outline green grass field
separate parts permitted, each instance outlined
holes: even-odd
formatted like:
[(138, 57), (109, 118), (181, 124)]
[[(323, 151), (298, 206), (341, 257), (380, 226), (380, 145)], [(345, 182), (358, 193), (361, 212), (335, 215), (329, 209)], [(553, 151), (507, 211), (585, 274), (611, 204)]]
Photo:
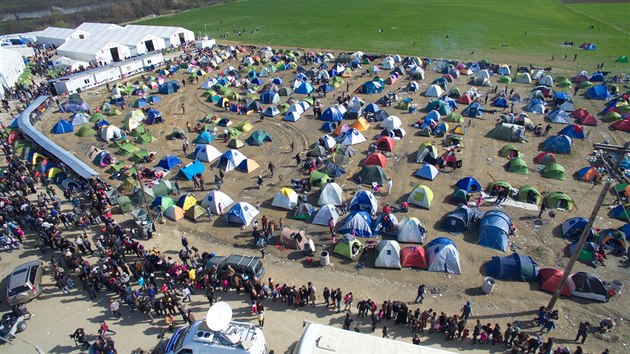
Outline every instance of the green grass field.
[[(559, 1), (539, 0), (485, 0), (481, 2), (457, 0), (433, 0), (421, 1), (399, 0), (328, 0), (306, 1), (284, 0), (241, 0), (140, 22), (144, 24), (184, 26), (200, 34), (207, 28), (207, 34), (220, 40), (224, 39), (254, 44), (389, 53), (464, 59), (473, 58), (485, 58), (498, 62), (503, 62), (562, 67), (568, 69), (582, 68), (593, 69), (596, 63), (605, 62), (607, 69), (630, 71), (630, 66), (612, 63), (619, 55), (630, 55), (630, 29), (627, 17), (630, 7), (629, 3), (565, 4)], [(599, 48), (595, 51), (585, 51), (577, 47), (584, 42), (594, 42)], [(576, 47), (566, 49), (562, 44), (566, 40), (573, 41)], [(578, 54), (578, 66), (573, 63), (573, 54)], [(245, 31), (240, 35), (232, 31), (237, 28)], [(555, 61), (551, 62), (551, 54), (555, 54)], [(565, 53), (569, 58), (568, 62), (563, 60)], [(228, 38), (219, 37), (227, 32)]]

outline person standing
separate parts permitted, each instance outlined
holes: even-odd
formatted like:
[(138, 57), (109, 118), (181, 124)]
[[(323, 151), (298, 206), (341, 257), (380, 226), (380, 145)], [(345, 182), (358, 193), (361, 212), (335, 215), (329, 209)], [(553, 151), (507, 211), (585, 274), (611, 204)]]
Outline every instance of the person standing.
[(206, 209), (206, 211), (208, 215), (208, 222), (212, 222), (212, 214), (210, 206), (207, 206)]
[(275, 165), (271, 162), (269, 162), (268, 165), (268, 169), (270, 172), (272, 178), (274, 177), (275, 167)]
[(547, 206), (547, 204), (545, 200), (543, 200), (541, 204), (539, 214), (538, 213), (538, 218), (541, 218), (543, 214), (546, 210)]
[(478, 337), (480, 336), (482, 330), (482, 326), (479, 319), (477, 322), (473, 330), (472, 340), (471, 345), (473, 345), (477, 344)]
[(112, 299), (110, 302), (110, 310), (114, 316), (115, 315), (118, 319), (124, 318), (123, 317), (120, 311), (120, 302), (119, 302), (116, 300)]
[(542, 136), (546, 136), (552, 128), (551, 124), (548, 124), (545, 128), (543, 133)]
[(180, 106), (182, 110), (182, 115), (185, 115), (185, 105), (183, 102)]
[(393, 186), (393, 181), (391, 177), (389, 178), (388, 178), (387, 182), (388, 190), (388, 195), (387, 193), (388, 197), (391, 193)]
[(290, 153), (293, 153), (294, 151), (295, 145), (293, 141), (290, 143)]
[(462, 313), (461, 318), (465, 321), (469, 320), (468, 319), (472, 314), (472, 306), (471, 301), (467, 301), (465, 305), (464, 305), (462, 309)]
[[(417, 296), (415, 300), (415, 303), (420, 303), (421, 305), (424, 299), (425, 289), (426, 288), (425, 284), (421, 284), (418, 288), (417, 292)], [(417, 300), (420, 299), (419, 301)]]
[(585, 343), (588, 333), (590, 330), (590, 323), (588, 322), (580, 322), (578, 331), (575, 339), (576, 343), (578, 341), (580, 337), (582, 338), (580, 343), (583, 344)]
[(263, 328), (264, 324), (264, 318), (265, 314), (264, 310), (259, 310), (261, 311), (258, 311), (257, 317), (260, 329), (261, 328)]
[(343, 296), (341, 291), (340, 288), (337, 288), (335, 298), (337, 305), (337, 313), (341, 312), (341, 304), (342, 298)]
[(182, 235), (181, 238), (181, 243), (182, 245), (185, 249), (188, 254), (189, 251), (189, 244), (187, 239), (186, 236)]
[(331, 294), (329, 288), (325, 287), (323, 291), (324, 304), (326, 305), (326, 308), (328, 308), (330, 304), (330, 300)]
[(382, 338), (390, 338), (388, 331), (388, 329), (385, 325), (382, 330)]

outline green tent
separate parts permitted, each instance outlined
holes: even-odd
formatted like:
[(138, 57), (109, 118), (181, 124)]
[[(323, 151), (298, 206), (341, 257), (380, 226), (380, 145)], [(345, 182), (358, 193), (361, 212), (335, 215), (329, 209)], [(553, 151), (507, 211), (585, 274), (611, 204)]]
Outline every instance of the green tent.
[(124, 143), (120, 145), (119, 144), (119, 149), (118, 154), (124, 156), (132, 155), (133, 154), (139, 150), (139, 148), (133, 144), (129, 143)]
[(460, 147), (464, 147), (463, 137), (459, 135), (453, 134), (451, 134), (447, 136), (442, 140), (442, 145), (445, 147), (454, 146), (459, 145)]
[(227, 129), (229, 137), (239, 137), (242, 133), (239, 129), (235, 128), (229, 128)]
[(528, 174), (529, 170), (527, 164), (522, 158), (518, 157), (509, 161), (507, 170), (512, 173), (521, 174)]
[(284, 103), (277, 105), (277, 108), (281, 114), (286, 113), (288, 110), (290, 106), (288, 103)]
[(499, 156), (507, 158), (509, 159), (511, 152), (513, 156), (520, 157), (520, 150), (512, 144), (508, 144), (504, 146), (499, 150)]
[(372, 165), (368, 166), (364, 166), (354, 177), (356, 181), (360, 176), (364, 184), (371, 184), (375, 182), (380, 185), (385, 185), (387, 181), (387, 177), (383, 168), (377, 165)]
[(234, 138), (232, 138), (228, 143), (228, 147), (234, 149), (238, 149), (244, 146), (245, 146), (244, 142), (238, 139)]
[(618, 183), (613, 187), (616, 194), (620, 194), (625, 193), (625, 191), (628, 187), (630, 185), (629, 183), (621, 182), (623, 183)]
[(310, 173), (310, 181), (311, 185), (315, 186), (319, 186), (324, 184), (328, 182), (331, 178), (326, 173), (316, 170)]
[(121, 115), (122, 113), (118, 108), (114, 108), (110, 110), (108, 114), (110, 116), (114, 116)]
[(602, 117), (602, 121), (607, 122), (613, 122), (621, 119), (621, 115), (617, 112), (613, 111), (609, 111)]
[(542, 195), (535, 187), (526, 185), (520, 188), (517, 196), (517, 200), (521, 202), (529, 203), (534, 204), (539, 204), (542, 200)]
[(210, 89), (209, 89), (205, 91), (204, 91), (201, 96), (201, 97), (205, 97), (206, 98), (211, 96), (214, 95), (215, 91), (214, 91)]
[(455, 204), (467, 203), (467, 197), (468, 193), (463, 189), (459, 189), (452, 193), (449, 198), (449, 202)]
[(205, 208), (200, 205), (197, 204), (192, 207), (186, 210), (184, 214), (185, 217), (191, 220), (195, 221), (204, 215), (207, 215), (207, 212)]
[(557, 82), (557, 87), (566, 88), (570, 88), (572, 87), (572, 83), (567, 79), (565, 78), (564, 80), (558, 81)]
[(578, 88), (583, 89), (589, 88), (593, 86), (593, 83), (589, 81), (584, 81), (578, 84)]
[(122, 161), (114, 164), (111, 164), (106, 172), (110, 174), (114, 174), (115, 173), (120, 172), (120, 170), (128, 164), (123, 163)]
[(444, 119), (446, 122), (463, 123), (464, 121), (464, 119), (461, 114), (460, 114), (456, 112), (452, 112)]
[(548, 208), (551, 209), (557, 208), (564, 209), (569, 211), (574, 208), (574, 203), (572, 199), (566, 194), (562, 192), (552, 192), (547, 195), (544, 199)]
[[(592, 264), (596, 257), (596, 251), (598, 247), (596, 243), (590, 242), (586, 242), (580, 252), (577, 259), (590, 265)], [(572, 256), (574, 254), (577, 247), (577, 243), (570, 245), (570, 252)]]
[(135, 162), (137, 162), (142, 161), (145, 157), (149, 156), (149, 153), (147, 149), (143, 148), (140, 149), (132, 155), (131, 159)]
[(141, 144), (149, 143), (155, 140), (155, 139), (150, 132), (149, 133), (148, 131), (143, 134), (141, 134), (135, 138), (135, 141)]
[(615, 62), (624, 63), (628, 63), (629, 61), (628, 57), (624, 55), (619, 57), (615, 60)]
[(335, 246), (333, 252), (339, 255), (351, 260), (358, 256), (363, 246), (362, 246), (361, 242), (357, 240), (354, 236), (350, 235), (345, 235)]
[(566, 174), (565, 170), (563, 166), (557, 163), (553, 163), (546, 166), (545, 167), (541, 172), (542, 177), (560, 180), (565, 180), (566, 178)]
[(156, 198), (153, 202), (151, 206), (152, 208), (159, 207), (162, 212), (163, 212), (170, 207), (175, 205), (175, 201), (172, 199), (168, 197), (162, 196)]
[(248, 121), (242, 121), (238, 123), (237, 122), (236, 129), (237, 129), (243, 132), (248, 132), (252, 130), (253, 129), (253, 125)]
[(499, 186), (511, 191), (512, 187), (508, 182), (503, 180), (499, 180), (491, 183), (488, 186), (488, 191), (492, 191), (495, 187), (495, 186)]
[(94, 123), (102, 119), (106, 119), (106, 117), (104, 114), (100, 113), (93, 113), (95, 114), (91, 115), (89, 121), (92, 123)]
[(76, 135), (80, 137), (84, 137), (95, 136), (97, 135), (97, 131), (91, 127), (89, 126), (83, 126), (77, 131)]
[(125, 192), (133, 192), (133, 191), (137, 185), (137, 181), (133, 178), (132, 177), (128, 177), (122, 182), (121, 187)]
[(173, 183), (168, 180), (162, 179), (160, 182), (153, 187), (153, 191), (156, 196), (165, 196), (176, 190), (174, 183)]
[(263, 130), (255, 130), (246, 141), (248, 145), (260, 146), (264, 144), (266, 142), (271, 142), (272, 140), (271, 136), (265, 131)]
[(456, 87), (452, 88), (451, 88), (448, 93), (448, 96), (454, 98), (460, 98), (461, 96), (461, 91)]
[(500, 83), (507, 84), (511, 83), (511, 78), (508, 76), (502, 76), (499, 80), (498, 82)]

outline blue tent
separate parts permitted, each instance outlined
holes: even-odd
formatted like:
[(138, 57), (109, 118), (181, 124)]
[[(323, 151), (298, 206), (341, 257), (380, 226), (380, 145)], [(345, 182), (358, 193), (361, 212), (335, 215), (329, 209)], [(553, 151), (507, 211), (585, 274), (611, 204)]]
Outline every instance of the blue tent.
[(459, 259), (459, 253), (454, 242), (448, 238), (444, 237), (438, 237), (430, 242), (426, 247), (425, 251), (427, 259), (428, 269), (429, 271), (450, 273), (455, 274), (461, 274), (461, 267)]
[(157, 119), (158, 120), (162, 117), (161, 112), (155, 109), (152, 108), (147, 111), (147, 115), (146, 124), (151, 125), (155, 123)]
[(318, 89), (319, 92), (332, 92), (334, 89), (332, 85), (328, 84), (322, 84)]
[(560, 105), (564, 103), (569, 100), (569, 97), (567, 93), (561, 92), (556, 92), (554, 95), (553, 99), (553, 103), (556, 105)]
[(320, 129), (321, 130), (325, 132), (333, 132), (335, 128), (331, 122), (325, 122)]
[(475, 178), (471, 176), (470, 176), (462, 178), (456, 184), (457, 187), (464, 190), (469, 193), (474, 192), (481, 191), (483, 188)]
[(470, 224), (472, 220), (473, 215), (473, 211), (463, 203), (454, 210), (448, 213), (442, 220), (441, 227), (450, 233), (457, 234), (461, 233), (469, 229)]
[(625, 234), (625, 236), (626, 240), (630, 240), (630, 223), (628, 223), (624, 225), (620, 227), (619, 226), (619, 230)]
[(208, 131), (203, 131), (193, 140), (193, 144), (208, 144), (214, 140), (215, 137), (216, 136)]
[(157, 165), (157, 166), (162, 168), (166, 170), (170, 170), (181, 164), (182, 161), (177, 156), (171, 155), (167, 155), (161, 159)]
[(501, 211), (497, 210), (490, 210), (484, 214), (479, 226), (478, 239), (478, 244), (487, 247), (492, 248), (506, 252), (507, 250), (511, 221), (508, 215)]
[(613, 208), (610, 212), (610, 216), (616, 219), (621, 220), (626, 222), (630, 222), (630, 204), (625, 204), (627, 205), (620, 204)]
[(416, 177), (422, 178), (428, 180), (434, 180), (440, 171), (434, 166), (430, 164), (425, 163), (415, 174)]
[(481, 118), (483, 115), (482, 108), (481, 104), (477, 102), (473, 102), (463, 110), (461, 114), (466, 117)]
[(491, 105), (495, 107), (506, 108), (508, 108), (509, 107), (508, 102), (505, 97), (499, 97), (493, 101)]
[(337, 231), (341, 234), (351, 234), (358, 237), (372, 237), (373, 234), (371, 228), (372, 220), (369, 213), (365, 211), (355, 211), (348, 215), (342, 224)]
[(18, 124), (18, 119), (16, 118), (12, 120), (9, 126), (10, 129), (17, 129), (19, 127)]
[(66, 133), (73, 132), (74, 128), (71, 122), (62, 119), (57, 122), (54, 126), (52, 130), (53, 134), (62, 134)]
[(200, 161), (196, 160), (195, 161), (182, 168), (180, 168), (179, 174), (184, 178), (188, 180), (192, 180), (193, 176), (199, 173), (203, 173), (205, 171), (205, 167)]
[(103, 126), (109, 126), (110, 124), (109, 122), (103, 119), (99, 119), (96, 123), (96, 127), (97, 129)]
[(260, 101), (265, 104), (274, 104), (279, 102), (280, 98), (277, 92), (269, 90), (264, 92), (260, 95)]
[(339, 110), (333, 107), (328, 107), (322, 114), (320, 119), (324, 121), (335, 122), (341, 121), (343, 120), (343, 116)]
[(563, 110), (556, 108), (556, 109), (548, 113), (548, 118), (552, 123), (565, 124), (569, 124), (570, 119), (568, 114)]
[(579, 125), (573, 124), (575, 125), (571, 125), (567, 126), (561, 130), (558, 134), (560, 134), (568, 136), (572, 139), (585, 139), (585, 136), (583, 128)]
[(539, 268), (530, 256), (522, 256), (517, 253), (512, 253), (514, 254), (504, 257), (493, 256), (491, 260), (485, 264), (485, 269), (486, 275), (500, 280), (511, 281), (533, 282), (539, 279)]
[(262, 79), (258, 77), (257, 77), (251, 80), (251, 82), (252, 84), (260, 86), (261, 85), (264, 83), (263, 79)]
[(588, 89), (585, 94), (584, 97), (588, 99), (605, 100), (609, 100), (611, 97), (605, 85), (597, 85), (599, 86), (594, 86)]
[(589, 79), (589, 81), (594, 82), (603, 82), (604, 80), (604, 74), (600, 72), (595, 72)]
[(375, 113), (379, 111), (380, 111), (380, 109), (376, 103), (370, 103), (365, 107), (364, 111), (368, 113)]
[(313, 92), (313, 87), (310, 83), (306, 82), (303, 82), (300, 86), (296, 88), (294, 92), (298, 94), (309, 94)]
[(349, 205), (349, 209), (353, 211), (366, 211), (372, 214), (376, 213), (378, 209), (378, 203), (373, 193), (369, 191), (361, 191), (354, 196)]
[(336, 178), (341, 176), (346, 173), (346, 171), (342, 166), (335, 163), (331, 161), (328, 161), (325, 166), (325, 167), (319, 170), (323, 172), (332, 178)]
[[(568, 219), (561, 224), (562, 237), (568, 239), (574, 240), (579, 239), (588, 222), (588, 219), (581, 217), (573, 217)], [(591, 242), (594, 240), (594, 236), (592, 228), (591, 229), (587, 241)]]
[(377, 81), (368, 81), (361, 86), (361, 93), (366, 94), (380, 93), (384, 90), (384, 85)]
[(255, 207), (248, 203), (244, 202), (239, 202), (232, 206), (226, 214), (226, 218), (227, 222), (245, 225), (249, 225), (249, 224), (259, 212)]
[(147, 97), (147, 101), (154, 104), (160, 102), (161, 100), (162, 99), (158, 96), (154, 95), (151, 95)]
[(560, 134), (548, 138), (543, 145), (543, 150), (547, 152), (558, 153), (571, 153), (571, 149), (572, 143), (571, 138), (566, 135)]
[(177, 92), (180, 87), (177, 81), (172, 80), (160, 85), (159, 84), (158, 91), (159, 93), (164, 94), (171, 94)]
[(281, 85), (283, 84), (283, 80), (280, 78), (274, 78), (272, 81), (272, 83), (277, 85)]

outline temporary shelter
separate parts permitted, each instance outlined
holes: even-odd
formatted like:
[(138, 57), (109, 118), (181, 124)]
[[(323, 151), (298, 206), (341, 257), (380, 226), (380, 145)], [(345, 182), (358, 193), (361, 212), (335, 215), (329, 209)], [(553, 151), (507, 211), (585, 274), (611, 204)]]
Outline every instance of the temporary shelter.
[(333, 250), (334, 253), (349, 259), (351, 260), (358, 256), (363, 246), (360, 241), (350, 234), (347, 234), (336, 244)]
[(439, 155), (438, 152), (437, 147), (428, 142), (425, 142), (420, 145), (418, 149), (417, 155), (416, 162), (421, 163), (423, 162), (431, 164), (435, 164), (436, 161)]
[(557, 163), (551, 163), (553, 164), (546, 165), (541, 172), (542, 177), (560, 180), (565, 180), (566, 178), (566, 174), (565, 170), (563, 166)]
[(74, 128), (71, 122), (61, 119), (53, 126), (52, 132), (55, 134), (62, 134), (69, 133), (74, 131)]
[(248, 226), (249, 224), (259, 212), (255, 207), (250, 204), (246, 202), (238, 202), (230, 208), (226, 215), (226, 219), (228, 223), (234, 223), (243, 225)]
[[(588, 264), (592, 264), (592, 263), (596, 258), (597, 251), (599, 247), (596, 243), (592, 242), (586, 242), (580, 251), (577, 259)], [(580, 239), (577, 239), (571, 243), (569, 247), (570, 253), (572, 257), (575, 253)]]
[(570, 137), (566, 135), (561, 134), (550, 137), (544, 142), (543, 147), (544, 151), (548, 152), (557, 153), (563, 153), (567, 154), (571, 153), (572, 141)]
[(479, 245), (504, 251), (507, 251), (508, 241), (509, 238), (511, 221), (508, 215), (501, 211), (497, 210), (490, 210), (484, 214), (484, 216), (480, 222), (478, 234), (478, 243)]
[(561, 130), (558, 134), (562, 135), (566, 135), (572, 139), (583, 139), (585, 138), (584, 129), (579, 125), (574, 124), (566, 127)]
[(335, 206), (331, 204), (326, 204), (321, 206), (314, 216), (312, 223), (318, 225), (322, 225), (327, 226), (331, 217), (333, 220), (334, 224), (336, 224), (339, 218), (339, 214)]
[(221, 155), (216, 167), (225, 171), (226, 172), (230, 171), (238, 167), (241, 163), (247, 159), (245, 155), (238, 151), (233, 149), (230, 149)]
[(207, 144), (211, 143), (214, 139), (215, 135), (209, 131), (203, 131), (193, 140), (193, 144)]
[(196, 146), (193, 154), (194, 158), (200, 161), (207, 162), (211, 162), (215, 160), (221, 156), (221, 152), (211, 145), (207, 144), (201, 144)]
[(378, 150), (392, 152), (395, 145), (395, 140), (390, 137), (385, 136), (378, 139), (375, 144), (376, 144)]
[(407, 198), (408, 203), (416, 205), (429, 210), (433, 198), (433, 194), (432, 190), (428, 187), (424, 185), (418, 185), (413, 189), (409, 195), (408, 200)]
[(71, 122), (73, 126), (83, 125), (86, 124), (90, 123), (89, 116), (86, 114), (82, 112), (75, 112), (71, 117)]
[(272, 206), (280, 208), (289, 210), (293, 210), (297, 206), (298, 200), (298, 195), (293, 189), (287, 188), (281, 188), (276, 194), (272, 202)]
[(324, 121), (338, 122), (343, 120), (343, 112), (338, 109), (337, 107), (333, 106), (328, 108), (322, 113), (320, 119)]
[(342, 225), (338, 228), (338, 232), (342, 234), (352, 234), (359, 237), (372, 237), (373, 232), (371, 228), (372, 220), (368, 211), (354, 211), (346, 217)]
[(353, 128), (359, 131), (360, 132), (364, 132), (368, 130), (370, 126), (366, 119), (362, 117), (358, 117), (356, 121), (351, 125), (351, 128)]
[(569, 124), (570, 120), (570, 118), (568, 114), (563, 110), (559, 109), (556, 109), (548, 113), (548, 119), (553, 123), (565, 124)]
[(427, 269), (427, 264), (426, 255), (425, 251), (423, 247), (415, 246), (409, 246), (401, 249), (400, 254), (400, 258), (402, 267), (414, 268), (419, 269)]
[(168, 155), (164, 157), (158, 162), (157, 166), (162, 168), (166, 170), (170, 170), (176, 167), (182, 163), (181, 159), (180, 159), (176, 156), (172, 155)]
[(167, 208), (169, 209), (164, 210), (163, 215), (168, 218), (174, 221), (178, 221), (184, 217), (185, 211), (181, 208), (178, 206), (174, 205)]
[(542, 200), (542, 195), (537, 189), (532, 186), (524, 186), (519, 188), (517, 199), (518, 201), (538, 205)]
[(171, 80), (172, 81), (165, 82), (165, 83), (158, 86), (158, 92), (161, 94), (172, 94), (177, 92), (180, 87), (179, 83), (177, 81)]
[(341, 187), (336, 183), (326, 183), (321, 187), (320, 194), (318, 202), (318, 205), (333, 204), (331, 205), (340, 206), (343, 202), (343, 191)]
[(395, 116), (390, 116), (381, 122), (381, 126), (382, 128), (391, 130), (399, 128), (403, 125), (399, 117)]
[(535, 261), (530, 256), (522, 256), (517, 253), (503, 257), (493, 256), (491, 260), (485, 264), (485, 269), (486, 275), (500, 280), (511, 281), (533, 282), (539, 279), (539, 268)]
[(280, 112), (277, 107), (273, 106), (268, 106), (262, 113), (263, 115), (269, 117), (274, 117), (280, 114)]
[(587, 99), (605, 100), (609, 100), (611, 97), (610, 93), (608, 91), (607, 87), (604, 85), (599, 85), (597, 86), (593, 86), (591, 87), (585, 92), (584, 97)]
[(604, 248), (608, 250), (614, 255), (623, 255), (627, 254), (628, 250), (628, 242), (625, 238), (625, 234), (620, 230), (612, 229), (608, 229), (599, 233), (599, 242)]
[(461, 269), (459, 257), (459, 253), (454, 242), (446, 237), (440, 237), (431, 241), (425, 248), (428, 261), (428, 271), (443, 272), (454, 274), (461, 274)]
[(616, 219), (621, 220), (626, 222), (630, 222), (630, 204), (620, 204), (610, 210), (610, 216)]
[(439, 173), (439, 171), (434, 165), (428, 164), (425, 163), (415, 174), (416, 177), (419, 177), (423, 179), (430, 180), (434, 180)]
[(526, 161), (519, 157), (516, 158), (512, 159), (508, 162), (507, 167), (508, 172), (519, 174), (528, 174), (529, 170)]
[(372, 192), (368, 191), (361, 191), (355, 195), (352, 199), (349, 205), (350, 210), (366, 211), (371, 214), (375, 214), (378, 210), (378, 203), (376, 198)]
[(265, 131), (263, 130), (255, 130), (246, 141), (249, 145), (259, 146), (265, 143), (266, 142), (271, 142), (272, 140), (271, 136)]
[(206, 209), (199, 205), (196, 204), (184, 212), (184, 216), (189, 219), (195, 221), (197, 220), (204, 215), (208, 214), (207, 213)]
[(585, 166), (587, 167), (582, 168), (576, 172), (576, 178), (581, 181), (591, 182), (595, 180), (599, 182), (601, 179), (601, 174), (594, 167), (590, 166)]
[(419, 219), (412, 217), (404, 217), (398, 225), (397, 238), (399, 242), (416, 243), (424, 243), (426, 236), (426, 231), (422, 225)]
[(569, 276), (569, 287), (572, 296), (603, 302), (608, 301), (608, 291), (598, 276), (584, 272), (577, 272)]
[(534, 98), (533, 100), (532, 98), (524, 108), (524, 110), (535, 114), (544, 114), (545, 109), (544, 106), (544, 101), (540, 98)]
[(469, 193), (481, 191), (483, 188), (475, 178), (471, 176), (470, 176), (462, 178), (456, 184), (457, 187), (464, 190)]
[(397, 241), (387, 240), (382, 240), (377, 243), (376, 248), (375, 267), (380, 268), (388, 268), (401, 269), (400, 250), (400, 246)]
[(309, 244), (310, 238), (306, 237), (306, 232), (302, 230), (292, 229), (285, 227), (282, 231), (279, 237), (279, 244), (289, 249), (304, 250), (307, 244)]
[(611, 128), (621, 131), (626, 131), (626, 132), (630, 131), (630, 116), (629, 116), (624, 119), (620, 120), (619, 120), (611, 124)]
[[(461, 114), (466, 117), (477, 118), (481, 118), (483, 115), (482, 107), (480, 103), (476, 102), (473, 102), (463, 110)], [(461, 103), (461, 98), (460, 101)]]
[(534, 161), (538, 164), (546, 165), (551, 164), (556, 162), (556, 158), (554, 154), (549, 152), (541, 152), (535, 157)]
[(469, 229), (472, 221), (473, 213), (471, 209), (467, 206), (465, 204), (461, 204), (454, 210), (448, 213), (443, 219), (441, 223), (442, 228), (450, 233), (456, 234), (461, 233)]
[(383, 154), (376, 152), (371, 154), (364, 160), (363, 165), (366, 166), (376, 165), (384, 168), (386, 166), (386, 162), (387, 162), (386, 158)]
[(525, 134), (525, 127), (515, 124), (504, 123), (500, 123), (495, 126), (488, 134), (490, 137), (501, 140), (508, 141), (521, 142), (526, 141)]
[(425, 91), (424, 96), (429, 97), (440, 97), (444, 92), (442, 88), (438, 85), (434, 85), (436, 84), (432, 85)]
[(499, 156), (507, 158), (512, 158), (520, 156), (520, 150), (516, 147), (514, 145), (508, 144), (504, 146), (499, 150)]
[(195, 197), (191, 194), (186, 194), (181, 196), (180, 197), (176, 203), (176, 205), (183, 209), (185, 211), (191, 208), (198, 203)]
[(353, 145), (361, 143), (366, 141), (367, 139), (357, 130), (353, 128), (350, 128), (350, 129), (344, 132), (339, 136), (338, 136), (336, 140), (338, 144), (345, 145)]
[(213, 190), (207, 194), (201, 202), (201, 205), (205, 207), (209, 207), (212, 213), (219, 215), (223, 213), (227, 207), (231, 205), (234, 201), (226, 194), (218, 190)]
[(546, 195), (544, 199), (547, 205), (547, 209), (555, 209), (555, 208), (567, 210), (569, 211), (573, 209), (575, 205), (572, 199), (566, 194), (562, 192), (553, 192)]
[[(544, 268), (539, 270), (540, 280), (540, 288), (541, 290), (553, 293), (557, 288), (564, 273), (563, 271), (551, 268)], [(562, 288), (561, 295), (572, 297), (571, 291), (569, 286), (570, 282), (566, 282)]]
[(294, 210), (291, 216), (291, 218), (301, 220), (312, 220), (313, 217), (315, 213), (315, 209), (311, 204), (302, 202), (303, 201), (299, 201), (297, 206)]
[(155, 198), (151, 204), (151, 209), (159, 208), (161, 210), (160, 211), (164, 212), (166, 210), (170, 207), (175, 205), (175, 200), (174, 202), (171, 198), (164, 196), (159, 196)]
[(380, 185), (385, 185), (387, 181), (387, 177), (384, 170), (379, 166), (374, 165), (370, 166), (364, 166), (354, 177), (356, 181), (360, 176), (364, 184), (371, 184), (375, 182)]

